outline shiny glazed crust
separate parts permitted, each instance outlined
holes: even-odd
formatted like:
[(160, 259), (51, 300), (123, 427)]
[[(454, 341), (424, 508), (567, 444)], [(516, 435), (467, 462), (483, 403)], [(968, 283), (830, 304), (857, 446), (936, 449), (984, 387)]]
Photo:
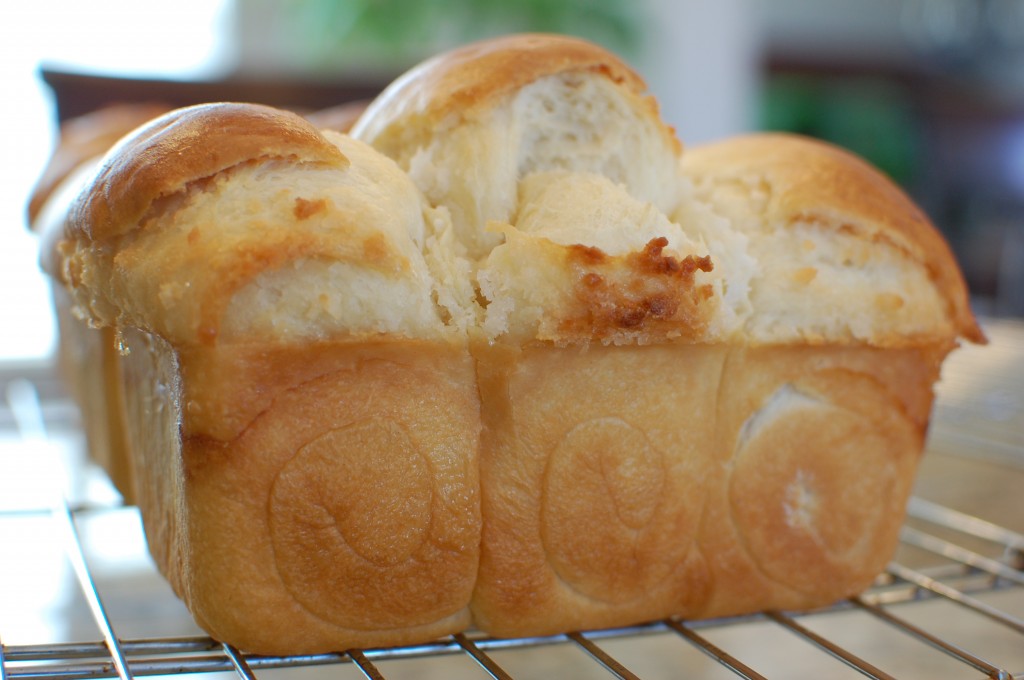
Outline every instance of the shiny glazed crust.
[[(317, 162), (343, 166), (348, 161), (337, 148), (326, 142), (313, 126), (296, 114), (257, 105), (224, 103), (198, 106), (175, 110), (150, 122), (125, 141), (125, 151), (116, 146), (107, 155), (93, 182), (90, 192), (73, 208), (69, 224), (72, 230), (82, 229), (88, 239), (99, 240), (122, 235), (144, 223), (146, 214), (154, 202), (180, 190), (189, 183), (198, 181), (247, 161), (271, 158), (292, 158), (302, 162)], [(202, 154), (194, 147), (202, 139)]]

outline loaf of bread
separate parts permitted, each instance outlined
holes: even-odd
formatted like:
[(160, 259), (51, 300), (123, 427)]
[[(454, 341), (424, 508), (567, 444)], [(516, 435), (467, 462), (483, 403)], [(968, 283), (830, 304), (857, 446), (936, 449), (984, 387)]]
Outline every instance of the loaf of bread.
[(520, 35), (470, 45), (427, 61), (398, 80), (367, 108), (347, 135), (317, 128), (292, 113), (250, 104), (210, 104), (173, 111), (132, 134), (110, 152), (51, 243), (50, 271), (65, 288), (79, 318), (117, 333), (136, 492), (153, 558), (196, 618), (213, 636), (255, 653), (292, 654), (414, 642), (473, 627), (504, 637), (631, 624), (667, 616), (712, 617), (766, 609), (817, 607), (865, 588), (890, 559), (924, 440), (941, 360), (961, 339), (984, 342), (952, 253), (924, 215), (899, 190), (862, 160), (822, 143), (785, 135), (756, 135), (684, 151), (639, 77), (616, 57), (589, 43), (559, 36)]

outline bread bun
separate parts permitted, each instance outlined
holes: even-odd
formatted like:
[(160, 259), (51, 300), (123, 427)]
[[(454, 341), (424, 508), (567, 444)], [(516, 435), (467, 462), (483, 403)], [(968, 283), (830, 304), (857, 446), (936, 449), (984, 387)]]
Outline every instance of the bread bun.
[(281, 653), (303, 649), (334, 649), (346, 640), (379, 645), (427, 638), (468, 626), (468, 600), (476, 574), (480, 524), (477, 473), (478, 403), (469, 352), (445, 326), (431, 298), (432, 286), (421, 252), (428, 208), (411, 182), (392, 162), (353, 139), (318, 131), (295, 114), (256, 105), (216, 104), (176, 110), (148, 125), (112, 151), (75, 207), (59, 249), (63, 279), (81, 316), (120, 329), (131, 449), (136, 457), (136, 492), (153, 556), (200, 623), (214, 635), (253, 650)]
[(290, 654), (412, 642), (474, 626), (496, 635), (533, 635), (628, 624), (670, 615), (703, 617), (823, 605), (866, 587), (891, 556), (924, 438), (941, 361), (961, 338), (983, 342), (953, 256), (921, 212), (877, 170), (833, 147), (790, 136), (754, 136), (684, 152), (636, 74), (612, 54), (577, 39), (527, 34), (474, 44), (428, 61), (401, 78), (365, 110), (349, 136), (317, 129), (295, 114), (252, 105), (212, 104), (172, 112), (118, 145), (107, 157), (54, 244), (55, 271), (82, 318), (117, 331), (124, 345), (123, 380), (140, 507), (154, 559), (203, 627), (219, 638), (255, 653)]
[(671, 178), (681, 148), (672, 131), (659, 119), (657, 106), (640, 77), (613, 54), (582, 40), (560, 36), (517, 35), (469, 45), (428, 60), (395, 81), (370, 105), (351, 132), (398, 162), (434, 204), (444, 205), (451, 213), (455, 234), (470, 258), (478, 259), (502, 241), (501, 234), (480, 228), (490, 220), (507, 221), (516, 208), (518, 179), (534, 171), (584, 168), (626, 185), (632, 194), (668, 212), (674, 205), (677, 190)]
[[(706, 205), (729, 222), (731, 228), (747, 241), (747, 251), (756, 264), (750, 280), (749, 299), (734, 308), (752, 342), (865, 342), (875, 346), (913, 345), (961, 336), (978, 343), (985, 340), (971, 312), (966, 285), (948, 245), (921, 210), (887, 178), (859, 158), (836, 147), (810, 139), (780, 134), (760, 134), (734, 138), (690, 150), (681, 164), (696, 203)], [(675, 217), (680, 221), (692, 218), (684, 211)]]

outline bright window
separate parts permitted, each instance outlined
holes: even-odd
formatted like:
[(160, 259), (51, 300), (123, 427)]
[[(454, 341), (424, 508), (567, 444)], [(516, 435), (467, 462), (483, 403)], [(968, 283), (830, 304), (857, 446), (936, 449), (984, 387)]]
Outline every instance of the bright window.
[(44, 359), (52, 353), (55, 337), (48, 283), (37, 265), (37, 239), (27, 230), (25, 212), (29, 194), (46, 163), (56, 137), (52, 96), (37, 74), (41, 63), (89, 73), (146, 77), (194, 77), (219, 69), (229, 55), (229, 0), (179, 0), (171, 5), (130, 0), (35, 0), (31, 2), (4, 2), (0, 8), (0, 80), (3, 84), (3, 112), (0, 127), (0, 147), (5, 153), (0, 169), (0, 361)]

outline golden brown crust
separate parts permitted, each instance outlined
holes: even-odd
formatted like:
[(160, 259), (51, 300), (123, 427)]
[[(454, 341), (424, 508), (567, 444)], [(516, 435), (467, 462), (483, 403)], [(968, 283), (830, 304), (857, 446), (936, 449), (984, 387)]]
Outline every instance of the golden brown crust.
[[(600, 73), (637, 97), (643, 98), (652, 115), (659, 118), (656, 100), (646, 95), (647, 87), (643, 79), (617, 56), (590, 42), (566, 36), (541, 34), (517, 34), (478, 42), (452, 50), (422, 63), (392, 83), (369, 107), (353, 128), (353, 134), (361, 138), (374, 140), (374, 145), (392, 155), (399, 139), (426, 135), (434, 128), (452, 126), (474, 117), (524, 86), (543, 77), (564, 73), (589, 71)], [(666, 140), (678, 152), (682, 147), (671, 129), (662, 125)]]
[(923, 440), (938, 367), (949, 346), (902, 350), (791, 347), (751, 349), (718, 345), (656, 345), (647, 347), (517, 348), (482, 344), (475, 347), (484, 427), (480, 460), (484, 525), (480, 572), (474, 593), (473, 612), (477, 624), (496, 635), (536, 635), (589, 627), (623, 625), (667, 616), (714, 617), (772, 608), (817, 607), (864, 589), (891, 556)]
[(861, 159), (837, 147), (804, 137), (781, 134), (754, 134), (689, 149), (683, 160), (683, 169), (698, 181), (725, 183), (736, 181), (759, 183), (767, 188), (768, 196), (763, 215), (763, 223), (783, 228), (797, 222), (821, 224), (870, 242), (884, 243), (901, 251), (925, 268), (946, 302), (955, 331), (972, 342), (985, 342), (984, 336), (970, 309), (967, 288), (953, 254), (940, 233), (913, 201), (889, 179)]
[(593, 347), (589, 349), (540, 347), (518, 350), (503, 345), (476, 345), (483, 423), (480, 461), (484, 525), (480, 575), (474, 592), (473, 613), (477, 625), (499, 636), (552, 633), (574, 629), (613, 626), (699, 610), (708, 595), (708, 566), (694, 540), (704, 501), (703, 479), (710, 474), (714, 423), (714, 396), (725, 349), (705, 346)]
[[(199, 348), (182, 355), (154, 336), (127, 331), (126, 377), (131, 396), (129, 428), (140, 462), (136, 482), (146, 533), (155, 561), (201, 625), (214, 636), (253, 652), (275, 654), (330, 652), (349, 648), (418, 642), (467, 628), (469, 622), (468, 603), (477, 572), (480, 522), (477, 452), (479, 408), (471, 360), (464, 346), (430, 343), (320, 343), (314, 346)], [(184, 382), (203, 387), (202, 369), (233, 353), (236, 358), (217, 379), (218, 395), (237, 405), (258, 394), (267, 396), (252, 408), (241, 409), (237, 425), (228, 432), (212, 423)]]
[(575, 303), (558, 325), (557, 334), (553, 339), (557, 343), (598, 341), (605, 342), (627, 335), (650, 341), (667, 338), (699, 339), (706, 330), (713, 305), (705, 304), (713, 295), (710, 285), (695, 285), (694, 278), (696, 271), (710, 272), (714, 268), (709, 256), (697, 257), (690, 255), (680, 259), (661, 253), (668, 243), (665, 237), (650, 240), (643, 250), (618, 258), (611, 258), (597, 248), (575, 245), (566, 249), (567, 266), (573, 273)]
[(154, 202), (183, 190), (190, 184), (246, 162), (271, 158), (294, 158), (302, 162), (312, 162), (344, 167), (348, 161), (338, 148), (326, 140), (313, 125), (296, 114), (256, 104), (217, 103), (199, 105), (173, 111), (153, 121), (111, 150), (82, 200), (72, 208), (69, 224), (71, 233), (92, 240), (100, 240), (122, 235), (138, 227)]
[(933, 396), (932, 387), (950, 345), (905, 349), (787, 347), (731, 350), (723, 366), (716, 411), (718, 452), (727, 457), (706, 480), (707, 503), (697, 540), (710, 559), (715, 587), (700, 616), (726, 616), (761, 607), (766, 599), (779, 608), (805, 608), (865, 589), (891, 557), (923, 441)]
[(61, 126), (58, 142), (50, 159), (32, 192), (28, 208), (29, 225), (34, 229), (36, 220), (43, 206), (54, 191), (77, 167), (104, 154), (121, 138), (137, 127), (167, 112), (169, 107), (155, 103), (119, 104), (110, 106), (65, 122)]

